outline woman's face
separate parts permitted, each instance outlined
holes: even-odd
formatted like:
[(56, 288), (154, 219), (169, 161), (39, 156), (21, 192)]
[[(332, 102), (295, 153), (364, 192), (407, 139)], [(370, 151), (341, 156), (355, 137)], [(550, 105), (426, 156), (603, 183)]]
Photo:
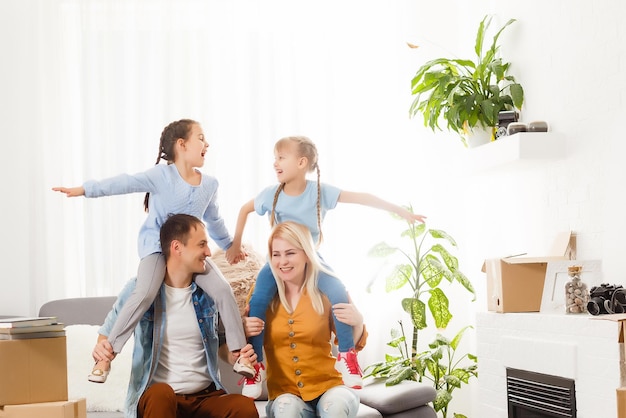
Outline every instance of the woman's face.
[(305, 268), (308, 261), (308, 258), (303, 250), (298, 248), (281, 238), (275, 237), (272, 242), (271, 263), (279, 279), (287, 283), (291, 283), (300, 285), (304, 282), (305, 274)]

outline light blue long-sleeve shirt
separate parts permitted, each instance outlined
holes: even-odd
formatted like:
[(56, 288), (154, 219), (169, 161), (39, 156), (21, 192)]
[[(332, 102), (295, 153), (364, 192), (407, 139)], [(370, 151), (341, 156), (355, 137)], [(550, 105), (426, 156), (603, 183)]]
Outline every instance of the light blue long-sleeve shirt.
[[(161, 289), (154, 302), (139, 322), (135, 330), (135, 342), (133, 350), (131, 372), (126, 401), (125, 418), (136, 418), (139, 399), (152, 380), (157, 367), (162, 346), (167, 313), (165, 294), (162, 284)], [(218, 370), (218, 350), (220, 343), (218, 321), (218, 313), (214, 301), (192, 281), (192, 300), (202, 337), (208, 366), (206, 372), (218, 389), (223, 389)], [(111, 329), (117, 318), (117, 315), (135, 287), (136, 279), (131, 279), (118, 296), (117, 300), (98, 332), (103, 335), (109, 335)]]
[(217, 197), (218, 182), (216, 178), (202, 173), (201, 185), (193, 186), (186, 182), (180, 175), (175, 165), (158, 164), (146, 171), (132, 175), (123, 174), (99, 181), (91, 180), (84, 183), (85, 197), (90, 198), (135, 193), (150, 192), (149, 209), (147, 217), (139, 231), (138, 242), (139, 257), (143, 258), (153, 253), (162, 252), (160, 242), (160, 228), (169, 215), (181, 213), (191, 215), (203, 220), (207, 227), (208, 234), (220, 248), (227, 250), (232, 244), (232, 239), (219, 212)]

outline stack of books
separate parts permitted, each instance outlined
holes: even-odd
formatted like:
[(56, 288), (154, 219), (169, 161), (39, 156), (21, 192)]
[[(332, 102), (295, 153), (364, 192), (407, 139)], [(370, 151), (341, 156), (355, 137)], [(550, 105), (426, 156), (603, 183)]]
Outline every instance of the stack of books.
[(57, 317), (16, 317), (12, 318), (0, 318), (0, 340), (32, 339), (37, 338), (48, 338), (65, 336), (64, 324), (57, 321)]

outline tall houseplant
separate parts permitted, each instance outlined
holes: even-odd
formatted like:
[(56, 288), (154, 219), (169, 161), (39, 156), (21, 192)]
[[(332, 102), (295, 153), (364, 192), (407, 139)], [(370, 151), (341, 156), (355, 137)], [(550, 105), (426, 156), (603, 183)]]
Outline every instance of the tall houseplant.
[[(449, 307), (450, 302), (444, 290), (444, 283), (458, 284), (475, 298), (475, 292), (470, 280), (458, 269), (458, 260), (449, 249), (457, 246), (455, 240), (445, 231), (427, 228), (426, 224), (414, 223), (407, 223), (408, 228), (401, 233), (401, 237), (406, 239), (406, 249), (389, 245), (384, 242), (377, 244), (370, 250), (369, 255), (375, 257), (389, 258), (395, 255), (398, 259), (390, 272), (385, 278), (385, 286), (387, 293), (410, 287), (410, 292), (401, 302), (402, 308), (411, 318), (412, 330), (410, 350), (406, 344), (404, 329), (401, 336), (392, 334), (394, 339), (388, 344), (401, 350), (401, 357), (387, 355), (385, 361), (366, 367), (366, 375), (386, 378), (388, 385), (396, 384), (403, 380), (421, 380), (434, 363), (429, 366), (426, 358), (434, 358), (427, 352), (419, 353), (418, 344), (419, 330), (425, 329), (432, 320), (438, 329), (445, 329), (452, 317)], [(441, 389), (439, 375), (435, 373), (435, 387), (438, 391), (438, 401), (434, 405), (447, 414), (447, 405), (451, 398), (451, 391), (456, 387), (446, 386)], [(433, 350), (440, 352), (442, 346), (437, 346)], [(445, 371), (440, 376), (446, 376), (450, 373)], [(369, 291), (376, 278), (368, 286)], [(433, 354), (436, 361), (439, 354)], [(401, 345), (406, 345), (403, 353)], [(471, 360), (476, 358), (468, 355)]]
[(484, 128), (491, 131), (492, 139), (498, 122), (498, 116), (500, 111), (521, 109), (524, 99), (524, 92), (522, 87), (509, 72), (511, 64), (503, 61), (498, 55), (499, 50), (498, 39), (503, 30), (516, 20), (511, 18), (494, 36), (490, 47), (484, 52), (485, 36), (493, 18), (485, 16), (479, 25), (476, 36), (474, 59), (438, 58), (423, 64), (418, 70), (412, 80), (412, 93), (415, 97), (410, 107), (409, 113), (412, 118), (419, 113), (423, 114), (424, 124), (434, 131), (442, 128), (438, 125), (441, 117), (446, 121), (448, 129), (459, 134), (463, 140), (476, 128)]

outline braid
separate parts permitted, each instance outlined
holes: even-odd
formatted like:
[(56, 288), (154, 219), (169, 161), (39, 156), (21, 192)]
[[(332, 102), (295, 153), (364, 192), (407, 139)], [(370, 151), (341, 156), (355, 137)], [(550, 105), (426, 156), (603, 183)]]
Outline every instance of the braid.
[[(321, 224), (322, 224), (321, 207), (321, 192), (320, 171), (318, 161), (318, 152), (314, 143), (307, 136), (291, 136), (280, 139), (275, 145), (275, 150), (279, 150), (283, 146), (288, 143), (294, 142), (297, 146), (299, 156), (306, 157), (308, 162), (307, 172), (312, 172), (315, 170), (317, 174), (317, 198), (316, 207), (317, 223), (319, 231), (319, 236), (317, 245), (321, 244), (323, 238)], [(279, 186), (274, 197), (274, 201), (271, 216), (271, 225), (274, 226), (275, 221), (275, 208), (279, 193), (284, 189), (284, 183)]]
[(319, 248), (323, 240), (323, 236), (321, 222), (321, 194), (320, 171), (319, 166), (316, 162), (315, 166), (317, 174), (317, 200), (316, 207), (317, 217), (317, 221), (319, 232), (318, 242), (316, 243)]
[(274, 196), (274, 197), (270, 219), (270, 226), (272, 227), (277, 223), (275, 211), (276, 206), (279, 195), (284, 188), (285, 184), (286, 183), (281, 183), (279, 187), (278, 187)]
[[(175, 147), (176, 141), (180, 138), (187, 139), (192, 125), (197, 123), (196, 121), (189, 119), (182, 119), (171, 123), (163, 129), (160, 139), (158, 154), (155, 165), (160, 163), (161, 159), (166, 160), (168, 164), (174, 163), (175, 159)], [(146, 193), (144, 200), (144, 208), (145, 212), (149, 212), (149, 193)]]
[[(144, 210), (146, 213), (149, 212), (149, 197), (150, 193), (148, 191), (145, 195), (144, 200)], [(160, 149), (159, 151), (155, 165), (158, 165), (162, 157), (162, 154)]]

